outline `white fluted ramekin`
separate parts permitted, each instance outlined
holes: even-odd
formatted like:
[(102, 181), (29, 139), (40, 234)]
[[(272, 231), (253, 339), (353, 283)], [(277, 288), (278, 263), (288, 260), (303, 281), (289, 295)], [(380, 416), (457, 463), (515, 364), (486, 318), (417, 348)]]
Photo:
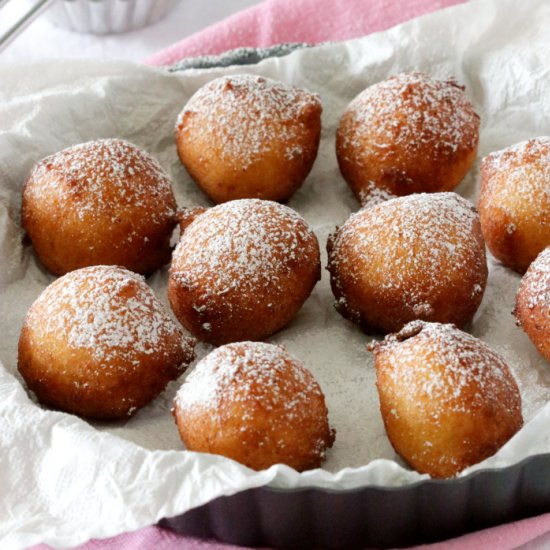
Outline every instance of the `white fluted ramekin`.
[(78, 32), (100, 34), (121, 33), (138, 29), (157, 22), (168, 14), (179, 0), (57, 0), (47, 12), (47, 16), (55, 25)]

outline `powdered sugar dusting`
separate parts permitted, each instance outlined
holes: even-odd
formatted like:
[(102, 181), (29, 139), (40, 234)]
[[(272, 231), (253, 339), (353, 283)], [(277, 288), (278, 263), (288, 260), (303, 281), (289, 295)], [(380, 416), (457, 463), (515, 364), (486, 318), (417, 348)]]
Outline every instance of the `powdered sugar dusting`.
[(267, 286), (276, 292), (277, 284), (284, 276), (293, 271), (293, 266), (309, 260), (313, 255), (318, 254), (317, 240), (305, 220), (292, 209), (274, 202), (251, 199), (244, 199), (219, 205), (199, 216), (187, 227), (173, 255), (171, 276), (184, 286), (193, 286), (196, 281), (201, 281), (207, 293), (202, 307), (206, 308), (210, 298), (216, 299), (231, 290), (242, 292), (251, 292)]
[[(311, 374), (302, 363), (291, 356), (284, 347), (265, 343), (253, 342), (241, 342), (217, 348), (198, 363), (178, 392), (175, 401), (177, 407), (187, 411), (205, 410), (214, 415), (226, 408), (233, 402), (251, 403), (258, 400), (263, 410), (276, 410), (280, 415), (272, 420), (276, 423), (307, 418), (310, 400), (322, 397), (321, 389)], [(254, 408), (251, 404), (251, 413), (243, 415), (243, 429), (246, 429), (246, 421), (251, 419)], [(326, 446), (319, 444), (319, 451)]]
[[(484, 158), (482, 162), (482, 173), (487, 192), (483, 192), (483, 200), (488, 208), (494, 208), (505, 211), (511, 219), (506, 229), (508, 233), (513, 234), (524, 221), (526, 216), (532, 220), (536, 220), (542, 226), (547, 226), (550, 236), (550, 137), (543, 136), (538, 138), (527, 140), (491, 154)], [(516, 212), (517, 206), (517, 197), (521, 198), (525, 205), (534, 205), (529, 209), (521, 208), (521, 220)]]
[(370, 208), (386, 201), (398, 197), (388, 190), (377, 185), (374, 181), (369, 181), (361, 190), (359, 193), (359, 200), (362, 208)]
[(528, 296), (527, 307), (530, 309), (541, 309), (546, 310), (550, 319), (550, 246), (541, 252), (529, 268), (524, 278), (520, 287), (520, 291), (526, 291)]
[[(543, 133), (550, 105), (545, 94), (544, 70), (533, 71), (534, 64), (524, 62), (532, 37), (529, 25), (509, 25), (521, 30), (526, 42), (499, 39), (499, 25), (476, 34), (487, 48), (480, 48), (480, 40), (472, 40), (472, 26), (460, 26), (463, 40), (458, 50), (454, 40), (441, 42), (447, 51), (434, 53), (433, 40), (414, 40), (420, 27), (407, 37), (407, 32), (392, 34), (382, 49), (378, 38), (309, 51), (247, 68), (252, 71), (320, 92), (325, 106), (324, 129), (319, 154), (312, 173), (312, 185), (293, 197), (290, 204), (310, 222), (322, 243), (337, 223), (341, 224), (357, 206), (337, 171), (333, 138), (339, 118), (354, 94), (374, 79), (385, 78), (389, 66), (396, 72), (409, 69), (416, 52), (407, 52), (411, 44), (426, 55), (421, 66), (437, 75), (456, 74), (462, 81), (474, 84), (471, 91), (481, 106), (484, 120), (483, 151), (523, 138)], [(18, 204), (17, 193), (29, 167), (29, 154), (44, 155), (53, 145), (64, 148), (66, 140), (78, 139), (79, 129), (51, 134), (47, 127), (52, 107), (65, 105), (67, 129), (81, 124), (83, 136), (95, 131), (105, 135), (116, 127), (119, 135), (131, 138), (144, 129), (139, 142), (158, 157), (164, 166), (171, 167), (178, 183), (175, 189), (181, 205), (194, 206), (206, 204), (179, 165), (172, 140), (155, 129), (172, 129), (183, 93), (197, 89), (218, 73), (193, 71), (177, 76), (130, 66), (109, 68), (111, 77), (96, 67), (103, 76), (90, 86), (90, 79), (63, 78), (67, 85), (41, 97), (41, 90), (33, 96), (15, 94), (13, 105), (3, 105), (17, 126), (3, 135), (4, 188), (11, 204)], [(367, 338), (333, 311), (327, 277), (323, 278), (293, 324), (270, 340), (285, 343), (293, 354), (304, 360), (324, 389), (338, 437), (324, 467), (331, 473), (347, 467), (360, 467), (378, 458), (395, 459), (380, 420), (372, 372), (372, 357), (363, 350)], [(537, 394), (536, 406), (531, 407), (531, 417), (548, 402), (548, 377), (538, 377), (549, 370), (524, 333), (516, 327), (512, 316), (513, 298), (520, 277), (492, 262), (487, 294), (470, 328), (505, 356), (516, 372), (532, 373), (521, 390)], [(181, 444), (163, 396), (124, 425), (99, 426), (113, 455), (121, 448), (119, 437), (151, 450), (152, 465), (161, 472), (169, 459), (183, 472)], [(11, 372), (15, 372), (16, 343), (22, 316), (49, 280), (26, 249), (21, 268), (26, 277), (9, 286), (0, 299), (7, 313), (2, 326), (1, 362)], [(371, 483), (394, 485), (421, 478), (409, 471), (404, 474), (394, 462), (381, 467), (378, 463), (371, 465), (373, 475), (347, 468), (334, 481), (335, 488), (351, 488)], [(201, 474), (212, 464), (199, 457), (179, 493), (193, 494), (194, 501), (211, 497), (213, 483), (201, 484)], [(498, 466), (520, 460), (528, 445), (523, 438), (515, 451), (499, 461)], [(131, 122), (122, 116), (111, 119), (100, 115), (111, 112), (114, 105), (133, 112)], [(166, 281), (161, 270), (150, 282), (160, 297), (165, 293)], [(533, 446), (546, 453), (547, 445), (531, 430)], [(233, 479), (231, 463), (222, 465), (220, 479)], [(151, 99), (132, 104), (136, 97), (136, 84)], [(467, 184), (460, 189), (471, 200), (475, 199), (475, 186)], [(125, 461), (119, 461), (117, 473), (133, 475)], [(67, 67), (59, 64), (54, 67), (60, 80)], [(140, 460), (134, 461), (135, 471), (143, 474), (151, 471), (140, 467)], [(164, 507), (167, 502), (159, 492), (154, 502)], [(38, 89), (39, 75), (25, 81)], [(443, 35), (432, 25), (433, 31), (421, 35), (439, 37)], [(496, 23), (510, 22), (503, 10)], [(324, 473), (313, 480), (326, 486)], [(495, 17), (482, 17), (484, 23), (495, 23)], [(534, 55), (527, 58), (535, 63), (544, 58)], [(89, 98), (89, 107), (82, 108), (83, 97)], [(129, 78), (120, 78), (122, 72), (130, 70)], [(26, 110), (22, 98), (35, 108)], [(333, 78), (340, 71), (347, 78)], [(499, 65), (505, 78), (498, 78)], [(201, 490), (187, 491), (192, 486)], [(90, 117), (92, 106), (95, 120)]]
[(491, 153), (484, 158), (484, 162), (489, 162), (494, 167), (508, 171), (508, 170), (516, 168), (516, 165), (522, 165), (531, 161), (539, 158), (543, 159), (545, 164), (550, 162), (550, 136), (541, 136), (533, 139), (526, 140), (500, 150)]
[(172, 321), (162, 304), (147, 285), (142, 276), (116, 266), (95, 266), (71, 272), (55, 281), (45, 289), (29, 311), (26, 323), (36, 322), (33, 316), (38, 315), (42, 323), (41, 332), (45, 338), (62, 338), (71, 349), (89, 351), (94, 358), (106, 368), (112, 358), (124, 358), (130, 364), (139, 364), (139, 356), (166, 353), (161, 343), (167, 337), (179, 336), (187, 356), (192, 357), (192, 339), (185, 337), (181, 328)]
[(400, 333), (387, 336), (383, 342), (370, 348), (376, 353), (390, 352), (384, 357), (388, 358), (391, 368), (387, 371), (396, 387), (406, 388), (411, 395), (424, 396), (428, 398), (416, 401), (415, 406), (428, 413), (436, 426), (446, 412), (465, 412), (492, 404), (517, 415), (521, 410), (521, 400), (517, 384), (503, 358), (483, 342), (449, 324), (428, 323), (421, 321), (412, 321)]
[[(352, 280), (359, 281), (364, 277), (361, 262), (347, 261), (351, 249), (351, 258), (369, 260), (371, 272), (376, 280), (384, 281), (384, 290), (399, 290), (405, 306), (416, 316), (430, 314), (432, 307), (430, 300), (431, 288), (427, 293), (425, 281), (433, 281), (433, 285), (444, 287), (452, 285), (464, 273), (486, 273), (485, 254), (480, 240), (475, 238), (476, 230), (479, 226), (478, 216), (472, 204), (455, 193), (431, 193), (412, 195), (393, 199), (351, 215), (344, 225), (332, 236), (332, 250), (329, 261), (329, 269), (333, 274), (343, 268)], [(472, 295), (482, 296), (485, 282), (483, 276), (472, 288)], [(336, 309), (348, 307), (345, 303), (336, 303)], [(380, 242), (380, 234), (384, 234), (387, 245)], [(352, 316), (359, 317), (359, 312), (347, 311)], [(333, 283), (339, 285), (338, 277), (333, 277)]]
[(369, 87), (353, 100), (346, 112), (351, 117), (354, 124), (354, 131), (342, 136), (344, 144), (364, 147), (364, 156), (374, 151), (379, 158), (389, 160), (394, 154), (393, 145), (397, 143), (404, 149), (412, 151), (424, 150), (424, 143), (434, 144), (432, 149), (434, 158), (456, 151), (461, 147), (467, 150), (476, 146), (479, 120), (461, 86), (453, 79), (440, 81), (421, 73), (404, 73), (387, 79)]
[(126, 208), (133, 211), (146, 209), (150, 215), (147, 220), (153, 224), (165, 223), (166, 218), (175, 216), (175, 200), (173, 199), (170, 179), (157, 160), (128, 141), (117, 139), (103, 139), (72, 146), (42, 160), (34, 168), (24, 191), (30, 198), (53, 197), (62, 204), (66, 204), (75, 209), (77, 217), (88, 222), (99, 214), (104, 218), (111, 216), (112, 223), (118, 223)]
[(264, 77), (243, 74), (223, 77), (213, 80), (201, 88), (194, 94), (178, 117), (176, 129), (184, 133), (208, 131), (220, 146), (222, 160), (246, 170), (261, 155), (271, 150), (273, 139), (273, 126), (277, 126), (277, 145), (285, 149), (285, 158), (289, 161), (303, 152), (299, 142), (299, 136), (305, 124), (300, 120), (310, 106), (320, 109), (320, 96)]

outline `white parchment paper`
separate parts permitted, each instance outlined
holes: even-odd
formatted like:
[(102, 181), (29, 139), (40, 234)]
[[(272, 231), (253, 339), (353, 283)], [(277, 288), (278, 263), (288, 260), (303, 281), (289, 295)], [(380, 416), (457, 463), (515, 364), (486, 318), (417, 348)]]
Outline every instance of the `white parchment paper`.
[[(479, 157), (516, 142), (550, 132), (550, 3), (546, 0), (482, 0), (442, 11), (366, 38), (299, 51), (284, 58), (266, 60), (257, 65), (168, 75), (160, 70), (118, 62), (59, 61), (0, 69), (0, 548), (20, 548), (42, 541), (61, 548), (135, 529), (178, 514), (219, 496), (266, 484), (282, 488), (313, 486), (344, 489), (368, 485), (398, 486), (423, 479), (398, 461), (386, 438), (379, 414), (372, 360), (365, 348), (370, 339), (334, 312), (327, 273), (293, 323), (270, 340), (283, 343), (311, 369), (324, 390), (337, 437), (324, 469), (301, 474), (281, 465), (258, 474), (224, 458), (184, 451), (168, 410), (181, 379), (128, 422), (92, 425), (71, 415), (44, 410), (29, 398), (16, 372), (16, 346), (25, 311), (53, 277), (42, 269), (29, 245), (23, 244), (19, 216), (21, 186), (34, 162), (69, 145), (97, 138), (120, 137), (133, 141), (155, 155), (172, 176), (179, 206), (208, 205), (179, 163), (173, 140), (174, 119), (192, 93), (209, 80), (220, 75), (248, 72), (275, 78), (320, 93), (324, 105), (322, 141), (317, 161), (307, 181), (289, 203), (312, 224), (324, 250), (327, 234), (359, 208), (339, 173), (334, 152), (334, 134), (337, 122), (348, 102), (365, 87), (400, 71), (421, 70), (441, 78), (453, 75), (463, 82), (482, 119)], [(498, 454), (474, 468), (501, 467), (538, 453), (550, 452), (550, 369), (515, 323), (511, 314), (519, 276), (491, 261), (489, 282), (484, 300), (469, 330), (501, 352), (511, 364), (522, 392), (526, 425)], [(457, 191), (476, 202), (478, 162)], [(166, 269), (148, 280), (165, 302)], [(199, 358), (210, 350), (203, 344), (198, 349)]]

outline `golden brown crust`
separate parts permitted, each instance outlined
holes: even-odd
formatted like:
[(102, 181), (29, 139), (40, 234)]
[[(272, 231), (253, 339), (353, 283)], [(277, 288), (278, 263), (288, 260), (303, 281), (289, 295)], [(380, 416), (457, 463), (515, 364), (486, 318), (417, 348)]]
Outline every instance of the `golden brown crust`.
[(346, 318), (357, 324), (366, 332), (396, 332), (410, 321), (418, 319), (463, 325), (470, 321), (482, 300), (488, 274), (484, 246), (477, 214), (469, 202), (453, 193), (435, 193), (414, 195), (390, 200), (352, 215), (329, 239), (327, 246), (332, 289), (336, 299), (335, 308)]
[(203, 207), (196, 207), (194, 208), (186, 208), (178, 210), (176, 215), (181, 234), (183, 233), (187, 227), (193, 222), (196, 217), (202, 214), (208, 210)]
[(251, 75), (233, 75), (213, 80), (198, 91), (190, 100), (178, 118), (176, 129), (176, 142), (180, 160), (199, 187), (216, 203), (245, 198), (258, 198), (283, 202), (289, 199), (303, 182), (310, 171), (316, 156), (320, 139), (322, 106), (317, 95), (264, 78)]
[(522, 279), (516, 297), (516, 304), (514, 312), (519, 324), (529, 337), (537, 349), (546, 359), (550, 362), (550, 246), (543, 250), (529, 267)]
[(332, 446), (335, 433), (330, 427), (323, 393), (310, 372), (280, 346), (254, 342), (240, 342), (218, 348), (199, 363), (179, 391), (174, 404), (174, 414), (181, 438), (188, 450), (220, 454), (257, 470), (265, 469), (275, 464), (282, 463), (301, 471), (319, 467), (324, 459), (326, 450)]
[(439, 81), (420, 73), (408, 73), (391, 77), (368, 88), (353, 100), (344, 113), (340, 121), (336, 136), (336, 151), (341, 173), (362, 205), (375, 204), (388, 198), (422, 192), (452, 191), (465, 176), (476, 157), (479, 134), (479, 118), (465, 94), (463, 89), (455, 80)]
[(18, 368), (29, 388), (42, 404), (87, 418), (104, 419), (127, 418), (158, 395), (170, 381), (179, 377), (193, 358), (193, 343), (172, 320), (141, 276), (116, 266), (95, 266), (71, 272), (48, 286), (31, 307), (25, 319), (19, 339)]
[(522, 142), (484, 158), (481, 167), (481, 185), (478, 205), (484, 238), (492, 254), (505, 265), (522, 274), (542, 250), (550, 245), (550, 154), (550, 138), (542, 137)]
[(273, 202), (253, 199), (228, 202), (206, 211), (187, 226), (173, 255), (168, 284), (168, 297), (173, 310), (180, 322), (197, 338), (218, 345), (229, 342), (245, 340), (260, 340), (283, 328), (293, 318), (310, 294), (320, 277), (320, 254), (317, 239), (303, 218), (289, 208)]
[(452, 326), (415, 321), (406, 326), (400, 334), (388, 336), (383, 342), (369, 347), (374, 353), (381, 412), (388, 437), (395, 450), (417, 471), (439, 478), (452, 477), (467, 467), (477, 463), (492, 455), (520, 429), (523, 423), (519, 389), (505, 361), (484, 343)]
[(170, 260), (170, 238), (176, 223), (176, 204), (169, 179), (157, 161), (131, 143), (116, 139), (92, 141), (68, 148), (40, 161), (33, 169), (23, 188), (22, 207), (22, 223), (30, 238), (37, 254), (48, 270), (57, 275), (91, 265), (121, 265), (139, 273), (148, 274)]

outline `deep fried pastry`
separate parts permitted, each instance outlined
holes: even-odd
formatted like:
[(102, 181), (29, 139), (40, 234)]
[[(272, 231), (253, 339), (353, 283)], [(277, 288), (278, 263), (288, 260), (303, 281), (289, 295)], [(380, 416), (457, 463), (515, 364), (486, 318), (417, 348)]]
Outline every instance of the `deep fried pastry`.
[(285, 202), (301, 185), (310, 171), (317, 154), (321, 127), (321, 102), (317, 95), (262, 77), (251, 75), (233, 75), (215, 79), (198, 90), (179, 115), (176, 127), (176, 141), (180, 160), (199, 187), (216, 203), (245, 198), (258, 198)]
[(514, 313), (519, 324), (524, 330), (540, 353), (550, 362), (550, 246), (540, 253), (527, 270), (521, 281), (516, 297), (516, 305)]
[(478, 217), (473, 206), (455, 193), (434, 193), (413, 195), (392, 199), (354, 214), (330, 237), (327, 245), (332, 289), (336, 299), (335, 308), (346, 318), (354, 322), (367, 332), (396, 332), (408, 322), (417, 319), (463, 325), (470, 321), (481, 302), (488, 274), (483, 240)]
[(217, 345), (235, 341), (263, 339), (287, 325), (302, 306), (320, 277), (320, 254), (317, 239), (305, 220), (293, 210), (277, 203), (255, 199), (245, 199), (221, 204), (203, 213), (193, 211), (192, 221), (184, 220), (185, 229), (174, 253), (170, 269), (168, 289), (169, 300), (176, 317), (197, 338)]
[(40, 161), (33, 169), (23, 189), (22, 222), (42, 263), (54, 274), (60, 275), (79, 268), (94, 265), (119, 265), (139, 273), (148, 274), (170, 260), (170, 238), (176, 223), (176, 204), (169, 178), (157, 161), (135, 145), (121, 139), (107, 139), (88, 142), (61, 151)]
[(481, 185), (479, 201), (479, 212), (484, 238), (492, 254), (506, 266), (523, 273), (542, 250), (550, 245), (550, 137), (542, 137), (522, 142), (492, 154), (484, 158), (481, 167)]
[(440, 81), (421, 73), (406, 73), (391, 77), (367, 88), (350, 103), (340, 121), (336, 137), (336, 149), (339, 165), (343, 176), (362, 205), (376, 203), (388, 198), (422, 192), (452, 191), (465, 176), (475, 159), (479, 136), (479, 119), (461, 86), (454, 79)]
[(389, 439), (396, 451), (417, 471), (439, 478), (448, 478), (492, 455), (518, 431), (523, 424), (520, 393), (516, 382), (503, 358), (481, 341), (451, 325), (416, 321), (407, 325), (400, 333), (388, 336), (384, 341), (370, 346), (374, 353), (381, 412)]
[(311, 373), (281, 346), (255, 342), (240, 342), (220, 347), (199, 362), (180, 389), (174, 402), (174, 414), (181, 438), (188, 450), (219, 454), (233, 459), (253, 469), (262, 470), (280, 462), (300, 471), (319, 467), (334, 440), (334, 432), (330, 427), (323, 393)]
[(100, 419), (120, 419), (130, 416), (157, 396), (169, 382), (182, 374), (193, 357), (193, 340), (184, 336), (183, 331), (169, 316), (167, 311), (141, 276), (116, 266), (94, 266), (74, 271), (58, 279), (46, 288), (31, 307), (25, 319), (19, 341), (18, 368), (29, 388), (42, 404), (87, 418)]

